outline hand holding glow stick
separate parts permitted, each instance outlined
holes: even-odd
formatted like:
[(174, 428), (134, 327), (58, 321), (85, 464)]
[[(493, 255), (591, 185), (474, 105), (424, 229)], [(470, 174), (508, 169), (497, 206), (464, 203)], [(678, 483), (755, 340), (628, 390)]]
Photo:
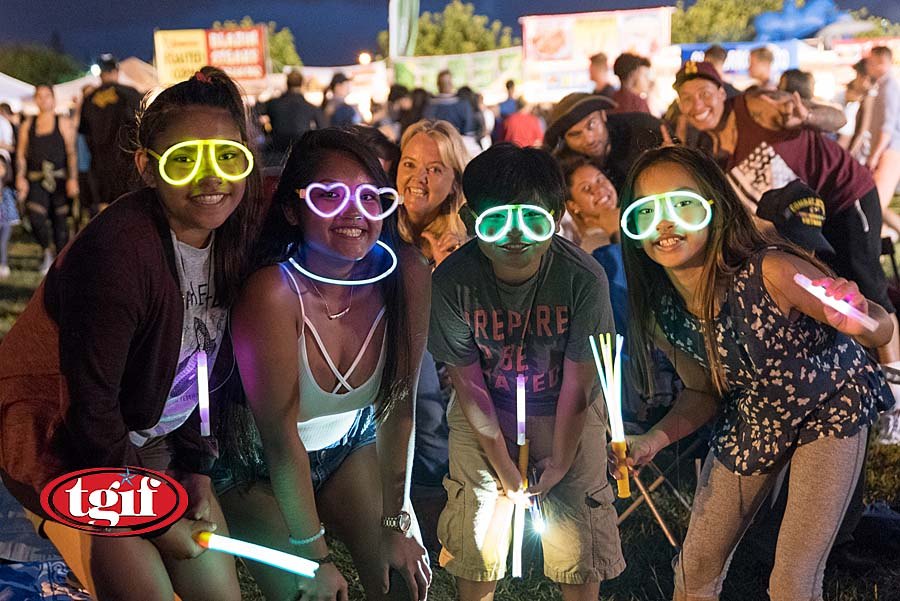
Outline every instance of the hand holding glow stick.
[(198, 544), (207, 549), (217, 551), (263, 563), (310, 579), (314, 578), (318, 567), (317, 563), (307, 559), (263, 546), (208, 532), (200, 532), (195, 537)]
[(860, 311), (845, 301), (833, 298), (827, 295), (824, 287), (813, 285), (811, 280), (803, 274), (797, 273), (793, 278), (796, 283), (818, 299), (825, 305), (856, 321), (868, 330), (873, 332), (878, 329), (878, 322), (868, 315)]
[(616, 335), (615, 355), (613, 356), (611, 334), (599, 334), (600, 352), (593, 337), (589, 338), (591, 347), (608, 411), (612, 438), (611, 446), (618, 460), (617, 477), (618, 498), (627, 498), (631, 496), (626, 462), (627, 452), (621, 408), (621, 350), (624, 339), (621, 335)]
[(198, 395), (201, 426), (201, 436), (211, 436), (209, 408), (208, 362), (206, 350), (199, 350), (197, 360), (197, 377)]

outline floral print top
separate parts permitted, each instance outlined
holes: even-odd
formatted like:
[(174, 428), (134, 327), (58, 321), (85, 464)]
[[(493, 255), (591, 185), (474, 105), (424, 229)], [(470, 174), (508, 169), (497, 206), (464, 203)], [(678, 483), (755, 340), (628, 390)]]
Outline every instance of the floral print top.
[[(750, 475), (770, 472), (784, 464), (797, 446), (825, 437), (850, 437), (875, 421), (878, 413), (893, 405), (893, 399), (881, 370), (860, 344), (848, 336), (804, 314), (793, 322), (783, 313), (765, 288), (762, 276), (762, 260), (770, 248), (755, 253), (735, 275), (720, 311), (715, 319), (716, 345), (724, 371), (727, 388), (721, 399), (722, 408), (714, 428), (711, 445), (715, 455), (726, 467), (737, 474)], [(700, 320), (687, 311), (679, 296), (663, 294), (655, 317), (663, 333), (673, 346), (708, 368)]]

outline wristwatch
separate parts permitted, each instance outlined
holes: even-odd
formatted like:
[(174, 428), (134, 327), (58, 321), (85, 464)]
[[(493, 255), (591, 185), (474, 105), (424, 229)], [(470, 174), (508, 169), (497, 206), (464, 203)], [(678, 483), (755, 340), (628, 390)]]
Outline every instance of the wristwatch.
[(404, 534), (407, 533), (411, 526), (411, 517), (409, 513), (401, 510), (397, 516), (391, 517), (382, 517), (381, 523), (382, 527), (396, 531)]

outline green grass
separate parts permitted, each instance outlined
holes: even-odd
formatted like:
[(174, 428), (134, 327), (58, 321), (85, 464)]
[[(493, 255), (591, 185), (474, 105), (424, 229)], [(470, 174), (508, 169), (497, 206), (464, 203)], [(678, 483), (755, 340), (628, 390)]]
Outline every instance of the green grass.
[[(622, 545), (629, 566), (620, 577), (601, 586), (601, 598), (607, 601), (660, 601), (671, 598), (672, 586), (671, 561), (675, 553), (646, 507), (642, 507), (621, 526)], [(20, 229), (15, 235), (10, 250), (11, 278), (0, 282), (0, 338), (8, 332), (40, 281), (37, 271), (41, 257), (39, 249)], [(825, 597), (826, 601), (900, 601), (900, 558), (883, 557), (881, 567), (862, 576), (828, 570), (826, 574)], [(745, 544), (738, 551), (732, 564), (722, 597), (723, 601), (761, 601), (766, 599), (767, 570), (756, 552)], [(900, 446), (874, 448), (867, 469), (868, 500), (886, 500), (900, 510)], [(535, 557), (531, 557), (527, 563), (526, 578), (519, 580), (506, 579), (497, 586), (497, 601), (547, 601), (560, 599), (558, 589), (545, 579)], [(654, 494), (658, 507), (679, 539), (683, 537), (690, 515), (666, 490)], [(355, 575), (348, 555), (338, 542), (332, 541), (339, 565), (350, 583), (351, 599), (364, 599), (362, 589)], [(437, 568), (429, 598), (435, 601), (446, 601), (457, 597), (452, 577)], [(695, 483), (692, 465), (685, 463), (671, 478), (689, 497)], [(255, 601), (263, 599), (248, 573), (241, 566), (240, 572), (244, 599)]]

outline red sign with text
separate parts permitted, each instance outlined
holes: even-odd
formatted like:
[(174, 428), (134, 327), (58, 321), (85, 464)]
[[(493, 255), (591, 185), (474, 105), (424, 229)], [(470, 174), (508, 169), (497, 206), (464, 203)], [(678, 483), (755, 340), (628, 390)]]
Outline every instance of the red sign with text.
[(42, 490), (41, 501), (43, 509), (53, 520), (73, 528), (104, 536), (133, 536), (148, 533), (167, 527), (180, 519), (187, 509), (188, 495), (183, 486), (171, 477), (161, 472), (139, 467), (121, 468), (91, 468), (69, 473), (54, 479)]

